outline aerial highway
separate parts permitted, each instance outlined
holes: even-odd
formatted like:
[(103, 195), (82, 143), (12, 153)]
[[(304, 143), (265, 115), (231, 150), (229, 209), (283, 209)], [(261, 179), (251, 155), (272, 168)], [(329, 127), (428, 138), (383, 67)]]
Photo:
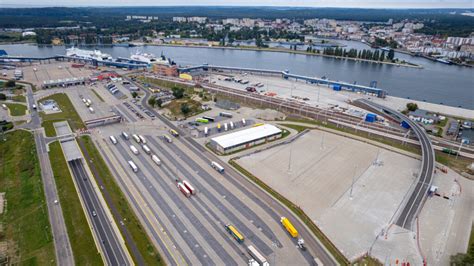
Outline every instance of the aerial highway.
[(130, 263), (114, 230), (112, 224), (102, 206), (91, 183), (91, 180), (84, 167), (82, 159), (76, 159), (68, 162), (79, 189), (79, 192), (84, 202), (86, 215), (90, 217), (94, 229), (98, 238), (99, 243), (104, 254), (104, 256), (108, 265), (129, 265)]
[(369, 107), (380, 112), (390, 115), (399, 121), (404, 121), (410, 125), (410, 127), (414, 132), (420, 142), (422, 153), (422, 166), (419, 173), (418, 180), (411, 194), (405, 204), (397, 219), (396, 224), (401, 227), (412, 230), (413, 223), (419, 212), (426, 198), (429, 189), (431, 185), (435, 166), (435, 157), (433, 148), (430, 139), (424, 130), (414, 122), (400, 112), (365, 99), (361, 99), (358, 101)]

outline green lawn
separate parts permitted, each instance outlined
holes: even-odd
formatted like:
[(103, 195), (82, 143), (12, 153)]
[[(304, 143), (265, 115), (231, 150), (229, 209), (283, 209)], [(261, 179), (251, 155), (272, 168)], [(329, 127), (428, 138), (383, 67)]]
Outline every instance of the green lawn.
[(12, 96), (11, 99), (12, 100), (18, 102), (26, 102), (26, 97), (23, 95), (14, 95), (16, 96)]
[(73, 252), (75, 263), (77, 265), (103, 265), (102, 259), (97, 249), (90, 229), (77, 193), (59, 142), (56, 141), (50, 144), (50, 150), (49, 154), (61, 205), (68, 233), (69, 238)]
[[(113, 204), (117, 209), (121, 216), (126, 220), (125, 225), (128, 231), (131, 235), (146, 265), (163, 265), (165, 264), (160, 255), (151, 242), (148, 236), (144, 230), (140, 222), (131, 208), (128, 202), (120, 188), (116, 183), (107, 165), (91, 140), (89, 136), (84, 136), (80, 138), (87, 152), (92, 159), (92, 162), (95, 166), (107, 190), (110, 194)], [(130, 252), (136, 264), (137, 263), (137, 259), (132, 252)], [(126, 241), (129, 251), (131, 250)], [(118, 223), (121, 221), (115, 221)]]
[(56, 135), (56, 133), (53, 124), (55, 122), (67, 120), (72, 130), (74, 131), (85, 127), (83, 122), (66, 94), (62, 93), (57, 93), (44, 98), (39, 101), (42, 101), (47, 99), (51, 99), (55, 100), (62, 112), (51, 114), (46, 114), (43, 112), (39, 113), (42, 118), (42, 125), (45, 130), (46, 136), (51, 137)]
[(2, 174), (0, 176), (0, 192), (5, 192), (7, 203), (5, 212), (0, 215), (0, 223), (3, 224), (4, 232), (0, 234), (0, 241), (7, 241), (9, 245), (10, 249), (8, 254), (10, 258), (9, 265), (51, 265), (55, 264), (55, 255), (53, 242), (45, 199), (39, 164), (36, 152), (34, 139), (32, 134), (25, 131), (19, 130), (6, 134), (6, 142), (0, 141), (0, 170)]
[(22, 116), (26, 114), (27, 107), (26, 106), (26, 105), (15, 103), (4, 103), (8, 108), (10, 111), (10, 115), (15, 116)]

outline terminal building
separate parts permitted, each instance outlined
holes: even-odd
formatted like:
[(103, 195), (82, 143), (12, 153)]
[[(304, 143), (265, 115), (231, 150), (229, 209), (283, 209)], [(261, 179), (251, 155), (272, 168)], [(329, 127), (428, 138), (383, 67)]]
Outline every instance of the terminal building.
[(232, 133), (216, 137), (211, 139), (210, 143), (211, 147), (220, 153), (226, 154), (243, 149), (247, 148), (273, 140), (280, 138), (282, 135), (282, 130), (275, 126), (268, 124), (264, 124)]

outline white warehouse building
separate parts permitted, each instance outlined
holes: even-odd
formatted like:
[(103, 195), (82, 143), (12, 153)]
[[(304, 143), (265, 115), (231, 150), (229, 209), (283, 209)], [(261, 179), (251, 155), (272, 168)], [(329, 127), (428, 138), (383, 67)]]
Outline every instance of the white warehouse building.
[(268, 124), (264, 124), (232, 133), (216, 137), (211, 139), (210, 143), (211, 147), (212, 147), (220, 153), (225, 154), (235, 151), (250, 147), (273, 140), (280, 138), (282, 135), (282, 130), (277, 127), (273, 125)]

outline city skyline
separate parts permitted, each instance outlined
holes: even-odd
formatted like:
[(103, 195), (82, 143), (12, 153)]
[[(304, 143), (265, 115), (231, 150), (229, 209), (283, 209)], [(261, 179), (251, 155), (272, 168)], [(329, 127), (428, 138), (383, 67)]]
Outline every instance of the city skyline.
[(444, 8), (463, 8), (472, 9), (474, 6), (472, 0), (458, 0), (454, 1), (436, 0), (424, 0), (412, 1), (404, 0), (398, 1), (388, 0), (377, 1), (337, 0), (330, 1), (328, 0), (315, 1), (311, 0), (262, 0), (257, 2), (249, 0), (236, 0), (226, 1), (206, 0), (202, 1), (194, 0), (183, 1), (179, 2), (168, 0), (160, 1), (157, 5), (156, 1), (146, 0), (113, 0), (105, 2), (101, 2), (89, 0), (82, 0), (78, 1), (72, 0), (62, 0), (58, 1), (52, 0), (20, 0), (12, 2), (5, 1), (0, 7), (41, 7), (64, 6), (78, 7), (85, 6), (94, 6), (98, 7), (103, 6), (264, 6), (297, 7), (328, 7), (351, 8)]

